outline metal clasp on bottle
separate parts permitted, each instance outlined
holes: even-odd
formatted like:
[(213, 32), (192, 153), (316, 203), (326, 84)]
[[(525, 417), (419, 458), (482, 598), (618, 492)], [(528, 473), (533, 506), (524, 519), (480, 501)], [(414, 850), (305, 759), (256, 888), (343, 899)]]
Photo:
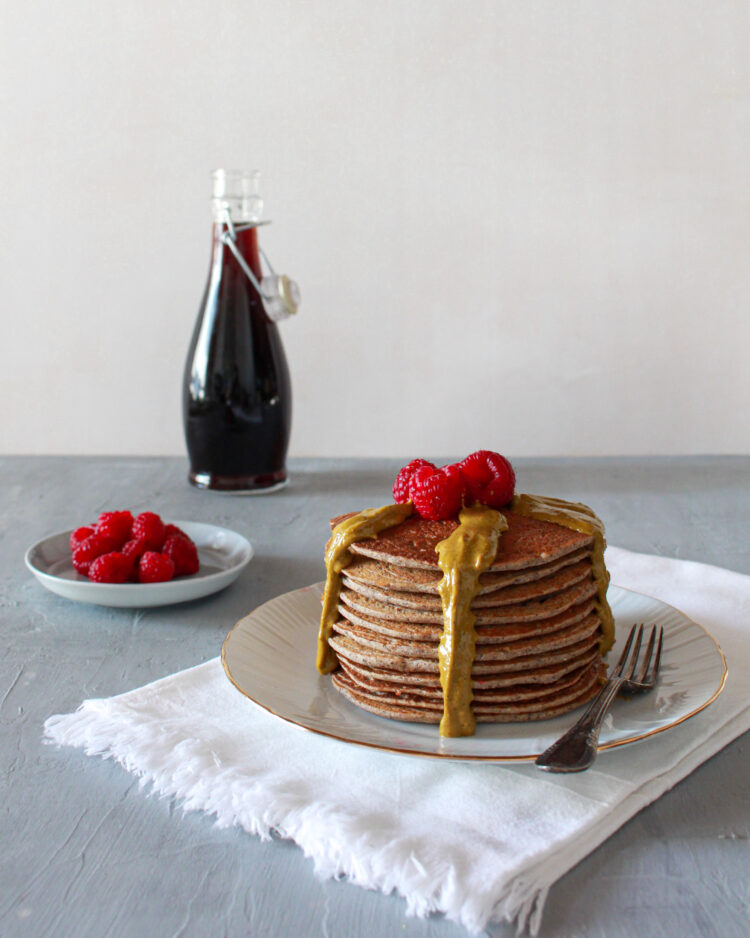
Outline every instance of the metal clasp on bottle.
[(260, 254), (270, 272), (259, 281), (239, 250), (236, 243), (237, 232), (269, 223), (260, 221), (234, 225), (230, 214), (227, 210), (224, 214), (224, 222), (226, 229), (221, 236), (221, 240), (229, 249), (261, 298), (267, 315), (272, 321), (277, 322), (287, 318), (297, 312), (301, 299), (298, 284), (286, 275), (277, 275), (264, 251), (260, 248)]

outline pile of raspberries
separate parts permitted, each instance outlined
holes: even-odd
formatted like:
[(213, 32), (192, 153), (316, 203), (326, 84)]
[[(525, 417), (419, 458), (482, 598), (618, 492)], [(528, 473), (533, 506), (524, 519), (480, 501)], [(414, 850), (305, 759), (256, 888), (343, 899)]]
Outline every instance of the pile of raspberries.
[(73, 566), (77, 572), (98, 583), (122, 583), (129, 582), (148, 583), (167, 582), (175, 577), (195, 574), (199, 568), (199, 559), (196, 545), (186, 533), (173, 524), (165, 524), (157, 513), (145, 511), (134, 518), (130, 510), (103, 512), (95, 524), (76, 528), (69, 537)]
[(433, 520), (443, 520), (455, 517), (463, 505), (482, 504), (495, 509), (507, 506), (512, 501), (515, 485), (515, 473), (509, 461), (497, 452), (481, 450), (473, 453), (457, 463), (438, 468), (434, 464), (423, 459), (414, 459), (399, 471), (393, 487), (393, 498), (398, 503), (412, 502), (417, 513), (423, 518)]

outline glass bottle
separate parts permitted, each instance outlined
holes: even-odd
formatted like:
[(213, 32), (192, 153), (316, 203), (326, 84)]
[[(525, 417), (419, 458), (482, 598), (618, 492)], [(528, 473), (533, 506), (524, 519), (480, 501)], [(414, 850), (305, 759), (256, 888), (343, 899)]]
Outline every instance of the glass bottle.
[(297, 300), (296, 285), (271, 273), (264, 284), (257, 235), (262, 210), (258, 172), (217, 170), (213, 174), (213, 238), (209, 276), (187, 356), (183, 385), (183, 420), (190, 464), (189, 481), (199, 487), (239, 493), (268, 492), (282, 487), (287, 481), (286, 457), (291, 427), (291, 389), (289, 369), (276, 322), (280, 302), (261, 295), (267, 284), (291, 286)]

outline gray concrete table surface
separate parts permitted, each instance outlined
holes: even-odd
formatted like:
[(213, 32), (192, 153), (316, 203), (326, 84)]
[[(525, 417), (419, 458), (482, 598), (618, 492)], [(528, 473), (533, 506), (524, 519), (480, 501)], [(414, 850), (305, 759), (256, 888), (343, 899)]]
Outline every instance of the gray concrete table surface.
[[(69, 748), (60, 749), (41, 743), (42, 725), (49, 714), (72, 711), (85, 698), (111, 696), (217, 656), (226, 631), (249, 610), (272, 597), (323, 578), (322, 551), (329, 516), (386, 501), (398, 462), (381, 460), (297, 460), (288, 489), (262, 498), (229, 497), (196, 490), (187, 485), (185, 460), (174, 458), (118, 458), (0, 457), (2, 485), (0, 524), (0, 776), (2, 788), (0, 838), (0, 935), (4, 938), (146, 938), (150, 936), (281, 936), (455, 938), (469, 933), (438, 915), (426, 920), (406, 918), (404, 901), (340, 882), (318, 881), (299, 848), (280, 839), (264, 843), (238, 830), (217, 830), (211, 818), (150, 795), (122, 767)], [(626, 825), (550, 889), (541, 935), (550, 936), (747, 936), (750, 932), (750, 733), (732, 743)], [(707, 562), (750, 574), (750, 457), (517, 460), (519, 488), (588, 502), (606, 522), (609, 543), (640, 551)], [(235, 529), (252, 539), (256, 556), (238, 581), (219, 595), (183, 605), (137, 611), (112, 609), (69, 602), (43, 589), (23, 567), (24, 549), (45, 535), (78, 526), (104, 509), (157, 510), (167, 518), (211, 522)], [(486, 935), (512, 936), (511, 926), (493, 924)]]

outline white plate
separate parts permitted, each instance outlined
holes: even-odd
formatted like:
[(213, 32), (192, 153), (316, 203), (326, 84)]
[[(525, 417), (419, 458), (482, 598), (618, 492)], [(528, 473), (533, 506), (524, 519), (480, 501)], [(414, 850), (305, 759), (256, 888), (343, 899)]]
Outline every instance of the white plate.
[(200, 568), (197, 574), (162, 583), (142, 584), (135, 583), (117, 584), (96, 583), (77, 573), (73, 567), (69, 543), (70, 531), (59, 533), (46, 538), (29, 548), (25, 556), (26, 565), (43, 586), (57, 594), (71, 600), (113, 607), (150, 607), (183, 602), (209, 595), (225, 588), (237, 578), (253, 556), (253, 547), (247, 539), (233, 531), (203, 523), (179, 521), (174, 523), (192, 538), (198, 548)]
[[(227, 636), (222, 649), (222, 661), (229, 680), (251, 700), (282, 719), (306, 729), (352, 743), (400, 753), (466, 761), (532, 761), (572, 724), (572, 714), (534, 723), (478, 724), (476, 736), (464, 738), (440, 738), (437, 726), (389, 720), (357, 708), (334, 689), (330, 679), (317, 673), (315, 662), (322, 583), (276, 597), (241, 620)], [(649, 694), (615, 702), (600, 735), (600, 750), (635, 742), (677, 725), (709, 705), (723, 689), (727, 671), (724, 656), (714, 639), (700, 626), (674, 608), (652, 598), (617, 587), (610, 587), (608, 595), (615, 616), (618, 638), (608, 660), (616, 662), (621, 644), (631, 625), (642, 622), (664, 626), (664, 649), (659, 686)]]

